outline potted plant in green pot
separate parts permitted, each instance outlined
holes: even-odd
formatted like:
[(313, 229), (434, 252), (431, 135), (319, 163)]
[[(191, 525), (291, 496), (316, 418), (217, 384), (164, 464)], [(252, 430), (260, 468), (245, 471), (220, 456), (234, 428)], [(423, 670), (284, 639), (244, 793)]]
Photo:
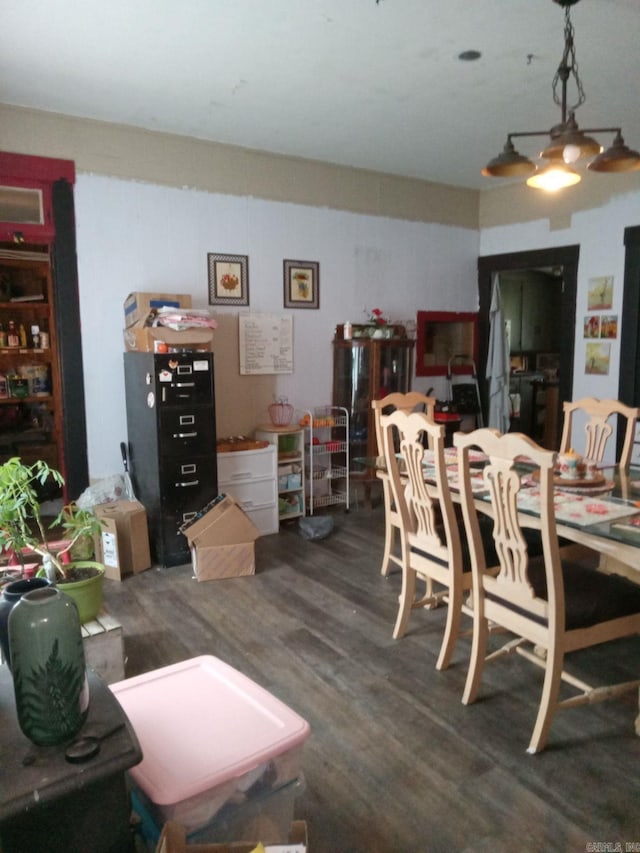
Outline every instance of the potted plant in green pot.
[[(67, 504), (47, 529), (41, 513), (41, 504), (38, 491), (51, 481), (60, 487), (65, 483), (62, 475), (42, 460), (28, 465), (16, 456), (0, 466), (0, 547), (6, 551), (15, 553), (23, 565), (25, 552), (37, 555), (43, 562), (38, 574), (56, 585), (76, 602), (82, 623), (93, 620), (101, 607), (104, 566), (92, 560), (94, 537), (101, 532), (102, 523), (93, 512), (79, 508), (75, 503)], [(65, 537), (63, 541), (52, 539), (53, 529)], [(80, 555), (78, 550), (81, 544), (92, 547)]]

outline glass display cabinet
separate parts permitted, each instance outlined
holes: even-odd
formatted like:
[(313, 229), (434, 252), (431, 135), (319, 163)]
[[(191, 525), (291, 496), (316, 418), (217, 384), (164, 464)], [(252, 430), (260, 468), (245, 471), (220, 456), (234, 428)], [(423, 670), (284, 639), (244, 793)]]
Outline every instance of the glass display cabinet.
[[(394, 337), (382, 338), (362, 336), (344, 340), (342, 326), (337, 326), (334, 342), (333, 405), (346, 408), (349, 416), (349, 458), (378, 456), (373, 412), (371, 402), (393, 392), (407, 393), (410, 389), (413, 369), (413, 352), (415, 342), (405, 337), (402, 326), (394, 326)], [(374, 468), (363, 469), (359, 466), (351, 475), (365, 484), (369, 495), (371, 483), (377, 480)]]

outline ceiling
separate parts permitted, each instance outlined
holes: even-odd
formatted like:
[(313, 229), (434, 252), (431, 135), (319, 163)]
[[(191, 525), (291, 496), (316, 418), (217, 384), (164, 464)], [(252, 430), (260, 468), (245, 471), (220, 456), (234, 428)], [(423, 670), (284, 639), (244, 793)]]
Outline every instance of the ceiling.
[[(480, 168), (503, 149), (508, 131), (547, 130), (561, 119), (550, 86), (563, 52), (564, 10), (550, 0), (354, 0), (25, 0), (3, 4), (0, 32), (0, 102), (123, 124), (469, 188), (497, 187), (505, 180), (481, 177)], [(621, 126), (628, 146), (640, 150), (640, 116), (638, 86), (640, 79), (640, 8), (638, 0), (583, 0), (571, 10), (578, 64), (587, 99), (576, 115), (581, 128)], [(517, 140), (519, 150), (533, 158), (545, 140)], [(483, 56), (473, 63), (457, 59), (464, 50), (479, 50)], [(589, 181), (607, 181), (607, 176), (589, 175)], [(609, 144), (613, 137), (600, 134), (599, 141)]]

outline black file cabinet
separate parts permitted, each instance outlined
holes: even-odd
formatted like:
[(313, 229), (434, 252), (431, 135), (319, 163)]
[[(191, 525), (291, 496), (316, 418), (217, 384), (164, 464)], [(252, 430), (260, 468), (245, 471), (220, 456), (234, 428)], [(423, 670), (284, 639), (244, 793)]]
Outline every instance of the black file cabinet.
[(190, 562), (188, 542), (179, 529), (181, 525), (217, 496), (217, 470), (213, 355), (209, 353), (189, 352), (164, 354), (127, 352), (124, 357), (128, 440), (134, 491), (147, 510), (152, 556), (156, 564), (168, 567)]

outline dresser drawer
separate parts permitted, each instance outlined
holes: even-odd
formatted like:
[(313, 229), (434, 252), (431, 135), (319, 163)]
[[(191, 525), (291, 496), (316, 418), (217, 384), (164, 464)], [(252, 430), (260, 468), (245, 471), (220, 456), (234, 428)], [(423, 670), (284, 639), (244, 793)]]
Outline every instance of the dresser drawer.
[(272, 506), (262, 507), (261, 508), (245, 510), (247, 515), (253, 523), (260, 531), (261, 535), (267, 535), (279, 532), (279, 517), (277, 503)]
[(267, 506), (271, 506), (276, 504), (276, 487), (274, 478), (270, 478), (246, 483), (220, 483), (220, 491), (233, 497), (246, 513), (252, 509)]
[(275, 477), (276, 465), (276, 448), (274, 444), (257, 450), (237, 451), (217, 454), (218, 468), (218, 479), (221, 486), (231, 483), (240, 483), (260, 479)]

